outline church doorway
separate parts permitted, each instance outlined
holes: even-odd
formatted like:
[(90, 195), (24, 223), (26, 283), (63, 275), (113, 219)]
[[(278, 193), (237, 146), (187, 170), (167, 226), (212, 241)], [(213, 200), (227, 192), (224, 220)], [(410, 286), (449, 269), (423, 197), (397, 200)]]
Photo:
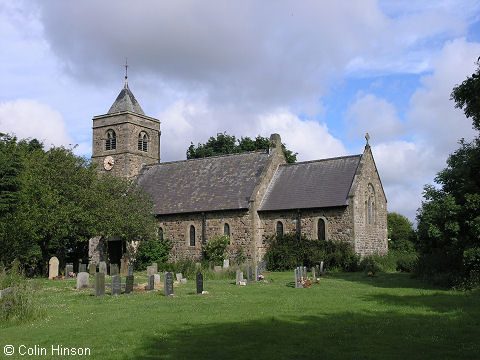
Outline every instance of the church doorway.
[(120, 265), (121, 260), (123, 253), (123, 245), (122, 247), (123, 242), (119, 240), (115, 241), (108, 241), (108, 254), (109, 262), (112, 264), (116, 264)]

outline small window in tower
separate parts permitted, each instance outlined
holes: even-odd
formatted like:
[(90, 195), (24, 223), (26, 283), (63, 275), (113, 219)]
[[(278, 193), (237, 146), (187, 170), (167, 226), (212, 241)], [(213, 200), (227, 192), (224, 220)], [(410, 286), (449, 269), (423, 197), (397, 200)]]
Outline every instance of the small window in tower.
[(190, 246), (195, 246), (195, 228), (192, 224), (190, 227)]
[(277, 236), (283, 236), (283, 223), (280, 221), (278, 221), (276, 225), (276, 230)]
[(107, 133), (105, 144), (105, 150), (112, 150), (116, 149), (116, 135), (114, 131), (112, 130), (108, 130)]
[(147, 152), (148, 150), (148, 137), (146, 133), (142, 131), (139, 135), (138, 138), (138, 150), (141, 151)]

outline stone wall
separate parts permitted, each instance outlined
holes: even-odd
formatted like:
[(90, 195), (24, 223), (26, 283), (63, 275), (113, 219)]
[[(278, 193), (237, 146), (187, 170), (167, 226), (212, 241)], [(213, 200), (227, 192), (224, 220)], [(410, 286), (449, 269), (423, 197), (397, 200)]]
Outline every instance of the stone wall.
[[(202, 243), (202, 229), (203, 213), (192, 213), (190, 214), (178, 214), (158, 216), (158, 226), (162, 228), (164, 236), (171, 241), (173, 246), (170, 255), (170, 261), (177, 261), (187, 258), (197, 261), (201, 259), (202, 255), (201, 245)], [(228, 256), (233, 260), (238, 256), (241, 248), (244, 257), (248, 260), (254, 259), (255, 248), (252, 240), (253, 240), (251, 221), (248, 210), (237, 210), (233, 211), (229, 211), (209, 212), (205, 213), (206, 221), (206, 238), (207, 242), (213, 235), (222, 235), (224, 232), (224, 224), (228, 223), (230, 227), (230, 236), (231, 242), (227, 249)], [(190, 246), (190, 227), (192, 224), (195, 228), (195, 246)]]
[[(355, 251), (362, 255), (366, 255), (375, 253), (384, 254), (388, 251), (387, 228), (387, 202), (371, 151), (370, 146), (367, 145), (363, 154), (352, 189), (352, 199), (354, 206), (353, 216), (355, 235)], [(368, 216), (368, 211), (365, 210), (365, 203), (367, 200), (369, 183), (372, 185), (374, 192), (374, 213), (373, 222), (369, 225)]]
[[(354, 246), (353, 239), (353, 225), (350, 207), (333, 207), (331, 208), (300, 210), (301, 220), (301, 229), (302, 235), (310, 239), (318, 239), (317, 231), (319, 218), (325, 220), (326, 239), (333, 241), (346, 241)], [(263, 257), (268, 246), (267, 241), (269, 237), (276, 234), (277, 221), (282, 221), (284, 233), (297, 232), (298, 210), (289, 210), (287, 211), (263, 212), (259, 213), (261, 224), (260, 230), (262, 238), (262, 247), (261, 256)]]

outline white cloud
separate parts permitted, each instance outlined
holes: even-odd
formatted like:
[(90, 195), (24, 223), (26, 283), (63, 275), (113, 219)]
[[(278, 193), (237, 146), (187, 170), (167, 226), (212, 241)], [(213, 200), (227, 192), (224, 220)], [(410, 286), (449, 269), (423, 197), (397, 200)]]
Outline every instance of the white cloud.
[(33, 100), (23, 99), (0, 103), (0, 128), (2, 132), (14, 134), (19, 138), (36, 138), (44, 143), (48, 148), (52, 145), (59, 146), (68, 146), (73, 143), (67, 133), (65, 124), (60, 113), (46, 105)]
[(346, 114), (350, 136), (356, 138), (360, 138), (368, 132), (371, 137), (378, 143), (400, 137), (404, 134), (404, 126), (397, 114), (395, 106), (384, 99), (379, 98), (372, 94), (358, 94), (355, 102), (348, 107)]

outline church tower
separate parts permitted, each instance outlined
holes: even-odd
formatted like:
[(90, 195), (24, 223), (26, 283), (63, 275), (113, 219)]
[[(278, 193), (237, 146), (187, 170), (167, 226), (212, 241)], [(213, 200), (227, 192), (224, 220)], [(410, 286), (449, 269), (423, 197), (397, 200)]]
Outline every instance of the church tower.
[(160, 120), (146, 116), (129, 88), (126, 74), (124, 87), (109, 110), (107, 114), (93, 117), (93, 137), (92, 162), (96, 163), (99, 175), (110, 173), (116, 176), (131, 178), (136, 176), (142, 164), (150, 164), (159, 163), (160, 159), (159, 153), (160, 147)]

